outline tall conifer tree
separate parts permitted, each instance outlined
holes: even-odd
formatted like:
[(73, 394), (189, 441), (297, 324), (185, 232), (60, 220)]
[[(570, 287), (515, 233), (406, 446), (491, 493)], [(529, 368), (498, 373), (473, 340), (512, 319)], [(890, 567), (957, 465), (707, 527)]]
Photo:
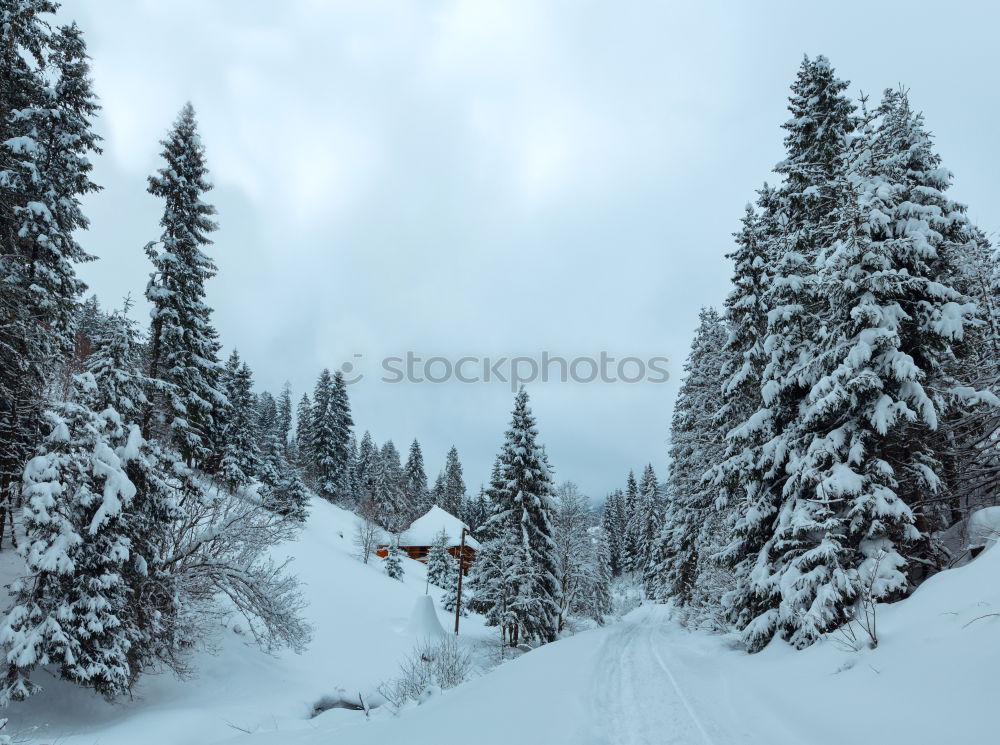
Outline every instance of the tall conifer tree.
[(684, 366), (685, 373), (674, 409), (671, 425), (670, 460), (668, 499), (664, 528), (659, 537), (653, 559), (656, 586), (655, 593), (660, 599), (673, 598), (682, 606), (691, 603), (701, 567), (709, 560), (713, 545), (712, 530), (716, 523), (716, 489), (705, 477), (706, 471), (719, 461), (724, 449), (724, 441), (714, 417), (723, 405), (722, 383), (721, 379), (727, 334), (718, 313), (710, 308), (702, 310), (690, 352)]
[(404, 470), (406, 495), (414, 518), (426, 513), (431, 507), (422, 451), (418, 440), (414, 439), (411, 444)]
[(91, 120), (98, 108), (90, 83), (85, 43), (76, 25), (53, 28), (49, 20), (59, 4), (45, 0), (0, 3), (0, 163), (0, 447), (0, 541), (11, 501), (16, 501), (23, 467), (42, 432), (43, 397), (57, 356), (71, 350), (78, 299), (85, 286), (75, 275), (75, 264), (92, 259), (73, 238), (74, 231), (88, 226), (80, 206), (81, 197), (100, 188), (90, 180), (91, 155), (100, 151), (98, 136), (91, 130)]
[(493, 514), (487, 524), (488, 534), (497, 536), (497, 543), (513, 555), (512, 573), (517, 589), (508, 610), (514, 622), (508, 637), (513, 645), (520, 640), (535, 639), (544, 643), (556, 639), (559, 613), (559, 590), (552, 522), (555, 506), (551, 472), (544, 449), (537, 441), (537, 430), (534, 417), (528, 404), (528, 396), (522, 387), (516, 397), (512, 418), (500, 455), (500, 472)]
[(443, 504), (438, 505), (446, 511), (458, 517), (462, 514), (466, 491), (461, 464), (459, 460), (457, 448), (453, 445), (447, 454), (444, 475), (444, 483)]
[(217, 356), (219, 348), (216, 332), (211, 323), (211, 308), (205, 303), (205, 282), (216, 274), (216, 266), (203, 249), (212, 243), (209, 234), (218, 228), (212, 217), (217, 211), (202, 198), (213, 187), (209, 181), (204, 147), (199, 136), (193, 108), (189, 102), (183, 107), (166, 140), (162, 141), (165, 165), (149, 178), (148, 192), (164, 199), (164, 212), (160, 224), (163, 230), (159, 243), (148, 243), (146, 252), (154, 268), (147, 285), (146, 296), (152, 306), (150, 341), (150, 377), (166, 384), (156, 389), (154, 397), (156, 404), (148, 414), (144, 429), (148, 437), (154, 424), (167, 428), (175, 446), (188, 462), (199, 463), (208, 458), (215, 445), (210, 440), (216, 410), (227, 402), (219, 386), (221, 371)]

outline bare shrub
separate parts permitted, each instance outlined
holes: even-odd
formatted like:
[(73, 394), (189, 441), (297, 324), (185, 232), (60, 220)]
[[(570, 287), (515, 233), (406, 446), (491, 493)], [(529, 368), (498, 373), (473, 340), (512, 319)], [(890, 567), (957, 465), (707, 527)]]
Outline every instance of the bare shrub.
[(376, 520), (377, 514), (371, 499), (364, 501), (359, 505), (353, 540), (357, 555), (366, 565), (377, 549), (382, 532)]
[(455, 637), (450, 636), (437, 640), (423, 640), (400, 664), (400, 677), (379, 685), (378, 692), (391, 704), (397, 708), (409, 701), (420, 701), (437, 691), (456, 687), (467, 679), (472, 669), (472, 659), (470, 653), (461, 646)]
[[(183, 496), (177, 518), (168, 533), (162, 566), (170, 576), (180, 601), (175, 640), (201, 641), (210, 638), (224, 621), (235, 612), (242, 616), (254, 641), (268, 652), (285, 646), (301, 652), (309, 641), (311, 631), (300, 615), (305, 603), (300, 593), (298, 580), (287, 570), (291, 559), (275, 562), (269, 555), (272, 547), (295, 536), (298, 526), (248, 497), (219, 490), (209, 494), (196, 489)], [(184, 667), (180, 659), (173, 659), (168, 665), (182, 674)]]
[(882, 550), (875, 556), (853, 610), (853, 617), (836, 631), (838, 635), (835, 640), (842, 646), (852, 651), (859, 651), (865, 647), (873, 649), (878, 646), (877, 623), (877, 609), (878, 595), (876, 591), (876, 584), (879, 577), (879, 570), (886, 553)]

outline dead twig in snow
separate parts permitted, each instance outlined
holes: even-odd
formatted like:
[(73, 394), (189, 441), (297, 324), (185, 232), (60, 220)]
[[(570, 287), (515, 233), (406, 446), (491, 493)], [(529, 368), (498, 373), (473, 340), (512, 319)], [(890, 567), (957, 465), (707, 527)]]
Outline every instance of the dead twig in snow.
[(973, 623), (984, 618), (1000, 616), (1000, 613), (990, 613), (978, 617), (971, 620), (965, 624), (961, 627), (964, 629)]

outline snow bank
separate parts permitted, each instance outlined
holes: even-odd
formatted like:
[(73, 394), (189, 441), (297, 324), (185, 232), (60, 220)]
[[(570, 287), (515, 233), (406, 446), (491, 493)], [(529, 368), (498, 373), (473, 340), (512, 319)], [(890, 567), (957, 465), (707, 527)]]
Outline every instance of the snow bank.
[(970, 516), (968, 524), (968, 547), (980, 547), (989, 548), (995, 545), (1000, 534), (1000, 506), (994, 506), (978, 510)]

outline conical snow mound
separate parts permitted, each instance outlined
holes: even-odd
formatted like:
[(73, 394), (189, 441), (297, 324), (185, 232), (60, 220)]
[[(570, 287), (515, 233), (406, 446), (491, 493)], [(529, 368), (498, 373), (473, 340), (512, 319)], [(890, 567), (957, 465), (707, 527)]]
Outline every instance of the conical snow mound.
[(442, 627), (434, 607), (433, 600), (428, 594), (418, 597), (411, 614), (408, 629), (415, 635), (421, 637), (433, 637), (444, 636), (446, 632)]

